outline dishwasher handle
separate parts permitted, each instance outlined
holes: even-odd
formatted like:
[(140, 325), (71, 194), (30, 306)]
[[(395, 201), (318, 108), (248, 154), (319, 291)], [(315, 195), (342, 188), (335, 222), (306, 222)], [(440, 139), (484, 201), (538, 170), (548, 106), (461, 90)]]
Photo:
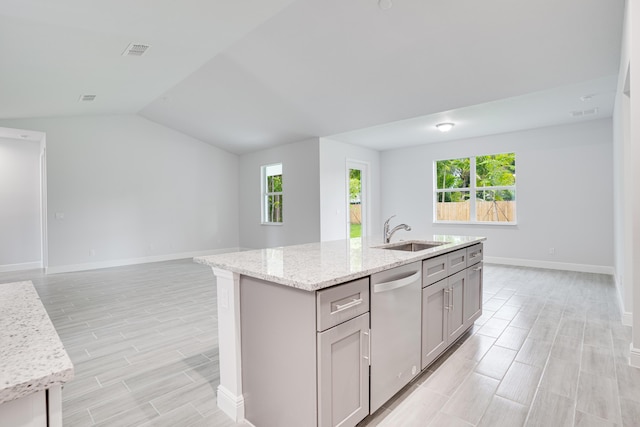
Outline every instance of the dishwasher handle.
[(407, 277), (393, 281), (380, 283), (373, 286), (373, 292), (377, 293), (389, 291), (403, 287), (407, 286), (413, 283), (417, 280), (420, 280), (421, 272), (420, 270), (415, 273)]

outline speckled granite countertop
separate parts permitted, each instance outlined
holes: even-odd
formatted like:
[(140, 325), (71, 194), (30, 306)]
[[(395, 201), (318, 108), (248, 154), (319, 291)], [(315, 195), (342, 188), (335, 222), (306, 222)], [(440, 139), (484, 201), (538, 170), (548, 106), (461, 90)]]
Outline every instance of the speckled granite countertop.
[(31, 281), (0, 284), (0, 404), (9, 401), (17, 399), (38, 391), (44, 390), (56, 385), (60, 385), (72, 379), (74, 374), (73, 366), (51, 321)]
[(383, 249), (379, 248), (382, 244), (382, 237), (331, 241), (230, 253), (193, 258), (195, 262), (253, 277), (309, 291), (313, 291), (362, 277), (394, 267), (429, 258), (484, 241), (486, 237), (435, 235), (426, 237), (411, 237), (407, 242), (419, 240), (423, 241), (448, 242), (435, 248), (417, 252), (411, 252)]

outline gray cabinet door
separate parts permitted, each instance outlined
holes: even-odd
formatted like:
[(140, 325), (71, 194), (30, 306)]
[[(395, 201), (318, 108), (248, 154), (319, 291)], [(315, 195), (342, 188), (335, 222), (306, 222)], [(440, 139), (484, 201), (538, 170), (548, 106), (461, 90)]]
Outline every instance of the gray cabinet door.
[(448, 342), (450, 343), (457, 339), (465, 331), (464, 314), (464, 292), (467, 274), (465, 270), (453, 275), (448, 278), (449, 295), (448, 326)]
[(370, 354), (369, 342), (369, 312), (318, 334), (318, 412), (319, 416), (318, 423), (319, 427), (339, 426), (344, 427), (354, 426), (369, 414), (369, 358)]
[(444, 351), (447, 346), (448, 335), (447, 330), (449, 297), (448, 280), (444, 279), (422, 289), (422, 357), (421, 368), (424, 369)]
[(476, 319), (482, 315), (482, 296), (483, 291), (482, 282), (482, 262), (467, 268), (467, 280), (464, 291), (464, 315), (465, 329), (471, 326)]

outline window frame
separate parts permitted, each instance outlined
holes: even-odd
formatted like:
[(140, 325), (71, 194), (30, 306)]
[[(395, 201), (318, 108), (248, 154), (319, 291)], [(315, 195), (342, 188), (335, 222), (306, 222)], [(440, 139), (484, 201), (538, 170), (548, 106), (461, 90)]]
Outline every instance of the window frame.
[[(284, 196), (284, 168), (282, 162), (277, 162), (275, 163), (261, 165), (260, 176), (261, 174), (261, 189), (260, 193), (261, 201), (260, 203), (261, 207), (261, 225), (271, 225), (280, 226), (284, 224), (284, 210), (282, 206), (281, 221), (271, 221), (269, 218), (269, 197), (280, 196), (280, 200), (282, 203)], [(269, 191), (268, 187), (268, 176), (278, 176), (276, 175), (268, 175), (269, 168), (277, 167), (280, 166), (280, 174), (282, 177), (282, 191)]]
[[(471, 225), (512, 226), (517, 225), (517, 183), (511, 186), (491, 186), (481, 187), (477, 185), (476, 172), (476, 158), (484, 156), (493, 156), (501, 154), (509, 154), (513, 153), (517, 160), (517, 154), (515, 151), (489, 154), (482, 154), (451, 158), (434, 160), (433, 165), (433, 211), (432, 216), (433, 220), (433, 224), (444, 224), (451, 225), (455, 224), (466, 225)], [(516, 207), (514, 210), (514, 221), (477, 221), (477, 193), (481, 191), (499, 191), (504, 190), (513, 191), (515, 195)], [(437, 189), (437, 163), (440, 161), (469, 158), (470, 177), (469, 178), (469, 187)], [(449, 192), (469, 192), (469, 221), (444, 220), (437, 220), (438, 196), (442, 193)]]

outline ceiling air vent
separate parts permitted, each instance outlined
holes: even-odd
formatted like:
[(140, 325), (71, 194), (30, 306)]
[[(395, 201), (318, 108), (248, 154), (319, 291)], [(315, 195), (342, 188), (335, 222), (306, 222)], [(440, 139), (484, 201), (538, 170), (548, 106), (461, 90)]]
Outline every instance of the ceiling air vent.
[(143, 44), (139, 43), (131, 43), (124, 51), (121, 56), (140, 56), (144, 55), (146, 51), (150, 48), (150, 45)]
[(592, 109), (582, 110), (577, 110), (569, 112), (570, 116), (576, 118), (592, 115), (597, 114), (598, 112), (598, 108), (590, 108)]
[(95, 100), (96, 96), (97, 95), (91, 94), (84, 94), (86, 95), (81, 95), (79, 99), (80, 102), (90, 102)]

